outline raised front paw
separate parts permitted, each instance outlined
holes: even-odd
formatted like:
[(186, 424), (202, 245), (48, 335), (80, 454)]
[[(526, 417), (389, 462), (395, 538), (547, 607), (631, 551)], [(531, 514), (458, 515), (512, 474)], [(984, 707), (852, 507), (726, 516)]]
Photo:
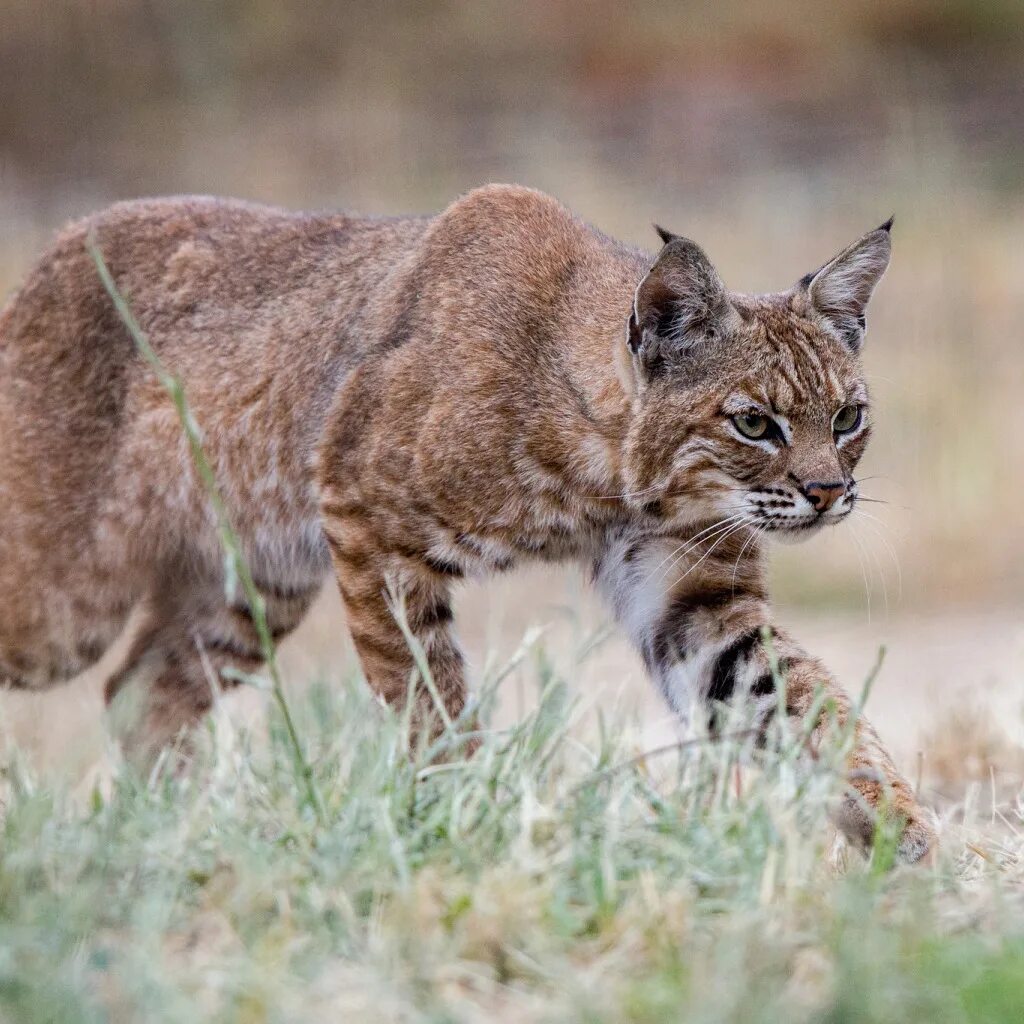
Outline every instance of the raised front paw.
[(836, 824), (850, 841), (866, 852), (872, 848), (881, 829), (898, 829), (896, 841), (896, 859), (901, 863), (910, 864), (920, 862), (936, 849), (938, 841), (934, 818), (931, 812), (917, 803), (901, 781), (893, 786), (885, 786), (874, 780), (851, 780), (850, 791), (843, 799), (835, 815)]
[(920, 817), (906, 821), (897, 848), (897, 857), (901, 862), (910, 864), (918, 862), (928, 857), (938, 848), (938, 837), (934, 823), (934, 817), (929, 811), (918, 808)]

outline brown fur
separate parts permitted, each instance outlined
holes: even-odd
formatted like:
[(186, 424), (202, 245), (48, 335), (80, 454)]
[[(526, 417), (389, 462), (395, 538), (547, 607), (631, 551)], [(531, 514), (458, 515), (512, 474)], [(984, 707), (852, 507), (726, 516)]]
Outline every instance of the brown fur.
[[(788, 292), (758, 298), (728, 293), (697, 246), (669, 234), (657, 259), (600, 235), (540, 192), (491, 185), (464, 196), (436, 217), (387, 219), (300, 215), (231, 201), (191, 198), (123, 203), (65, 230), (0, 316), (0, 494), (6, 514), (0, 537), (0, 676), (14, 686), (39, 688), (83, 670), (108, 647), (138, 605), (146, 622), (109, 696), (128, 680), (144, 678), (149, 694), (141, 746), (154, 749), (208, 710), (211, 689), (203, 666), (257, 668), (260, 651), (246, 603), (225, 601), (219, 539), (171, 405), (116, 317), (84, 244), (91, 231), (160, 357), (182, 380), (277, 637), (297, 626), (332, 564), (366, 676), (384, 700), (404, 701), (413, 663), (390, 602), (398, 594), (449, 712), (458, 715), (466, 699), (461, 655), (451, 627), (450, 591), (457, 580), (537, 558), (589, 562), (673, 707), (750, 695), (769, 714), (774, 698), (759, 630), (770, 623), (762, 566), (761, 535), (810, 516), (817, 528), (805, 485), (835, 485), (837, 520), (854, 504), (853, 470), (867, 440), (867, 425), (846, 440), (833, 436), (832, 417), (842, 404), (867, 402), (857, 357), (865, 304), (888, 259), (888, 225), (869, 235)], [(884, 790), (907, 823), (902, 854), (914, 860), (933, 842), (927, 819), (866, 723), (859, 723), (852, 785), (873, 808)], [(788, 712), (803, 713), (823, 681), (844, 715), (849, 702), (824, 668), (778, 631), (773, 642), (788, 674)], [(774, 447), (742, 440), (731, 418), (753, 403), (785, 419), (791, 435)], [(851, 800), (843, 813), (848, 831), (868, 839), (871, 815)], [(430, 702), (420, 695), (420, 718), (430, 720)]]

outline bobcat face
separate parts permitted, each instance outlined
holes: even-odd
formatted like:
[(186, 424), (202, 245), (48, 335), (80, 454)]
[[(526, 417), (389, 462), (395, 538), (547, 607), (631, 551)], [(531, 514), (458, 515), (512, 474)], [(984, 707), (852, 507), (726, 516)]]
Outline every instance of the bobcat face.
[(767, 532), (783, 540), (801, 540), (851, 514), (858, 496), (854, 471), (867, 445), (871, 429), (868, 396), (859, 359), (867, 300), (889, 262), (889, 224), (867, 235), (786, 293), (752, 297), (728, 293), (706, 256), (691, 242), (663, 232), (666, 246), (638, 290), (626, 332), (637, 382), (639, 408), (627, 444), (629, 488), (649, 510), (655, 497), (657, 513), (674, 526), (715, 520)]

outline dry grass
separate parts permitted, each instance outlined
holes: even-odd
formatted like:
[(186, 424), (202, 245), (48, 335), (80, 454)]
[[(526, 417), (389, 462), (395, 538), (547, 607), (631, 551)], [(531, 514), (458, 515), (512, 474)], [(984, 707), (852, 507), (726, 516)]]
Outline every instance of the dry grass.
[(122, 767), (109, 782), (72, 797), (61, 784), (41, 784), (12, 752), (4, 759), (0, 851), (0, 1021), (250, 1021), (354, 1019), (369, 1022), (579, 1022), (903, 1020), (1003, 1022), (1022, 1011), (1022, 813), (1014, 799), (990, 806), (975, 793), (943, 808), (943, 847), (931, 867), (890, 871), (893, 838), (881, 835), (869, 861), (833, 845), (824, 823), (840, 782), (835, 753), (809, 766), (785, 737), (762, 753), (730, 742), (683, 747), (677, 754), (635, 759), (645, 745), (627, 717), (605, 705), (605, 721), (581, 714), (541, 648), (533, 649), (525, 676), (540, 690), (532, 712), (513, 727), (491, 729), (473, 761), (439, 764), (405, 757), (402, 722), (373, 705), (362, 684), (313, 689), (297, 708), (297, 722), (327, 811), (321, 822), (311, 811), (279, 715), (271, 713), (269, 739), (238, 730), (218, 713), (189, 775), (138, 780)]

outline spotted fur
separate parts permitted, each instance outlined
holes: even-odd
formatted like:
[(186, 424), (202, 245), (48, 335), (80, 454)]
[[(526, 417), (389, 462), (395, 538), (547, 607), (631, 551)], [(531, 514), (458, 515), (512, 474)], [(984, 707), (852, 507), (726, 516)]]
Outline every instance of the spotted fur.
[[(465, 705), (464, 660), (452, 629), (451, 592), (456, 583), (534, 559), (588, 563), (668, 702), (682, 717), (722, 702), (752, 700), (765, 718), (776, 710), (765, 629), (787, 675), (787, 714), (804, 714), (821, 683), (845, 716), (850, 703), (825, 668), (772, 623), (762, 563), (764, 537), (798, 538), (845, 517), (856, 503), (855, 467), (870, 434), (869, 400), (858, 361), (868, 299), (889, 260), (889, 224), (868, 234), (789, 290), (759, 297), (731, 293), (697, 244), (663, 231), (661, 252), (651, 255), (607, 239), (540, 192), (491, 185), (466, 195), (435, 217), (386, 219), (302, 215), (230, 201), (190, 198), (123, 203), (65, 230), (0, 315), (0, 501), (0, 674), (9, 685), (37, 688), (76, 673), (100, 657), (137, 607), (144, 623), (108, 694), (141, 677), (149, 694), (141, 743), (156, 748), (210, 706), (210, 672), (259, 667), (259, 647), (246, 605), (226, 598), (216, 527), (170, 405), (114, 313), (84, 245), (91, 232), (159, 355), (182, 378), (227, 504), (280, 638), (296, 627), (332, 566), (367, 679), (388, 703), (404, 702), (415, 664), (396, 617), (395, 602), (423, 650), (449, 715)], [(880, 800), (906, 820), (902, 853), (915, 860), (932, 845), (926, 816), (865, 721), (858, 721), (844, 825), (865, 840)], [(856, 405), (857, 428), (836, 433), (836, 411)], [(420, 724), (437, 727), (426, 691), (416, 697)]]

